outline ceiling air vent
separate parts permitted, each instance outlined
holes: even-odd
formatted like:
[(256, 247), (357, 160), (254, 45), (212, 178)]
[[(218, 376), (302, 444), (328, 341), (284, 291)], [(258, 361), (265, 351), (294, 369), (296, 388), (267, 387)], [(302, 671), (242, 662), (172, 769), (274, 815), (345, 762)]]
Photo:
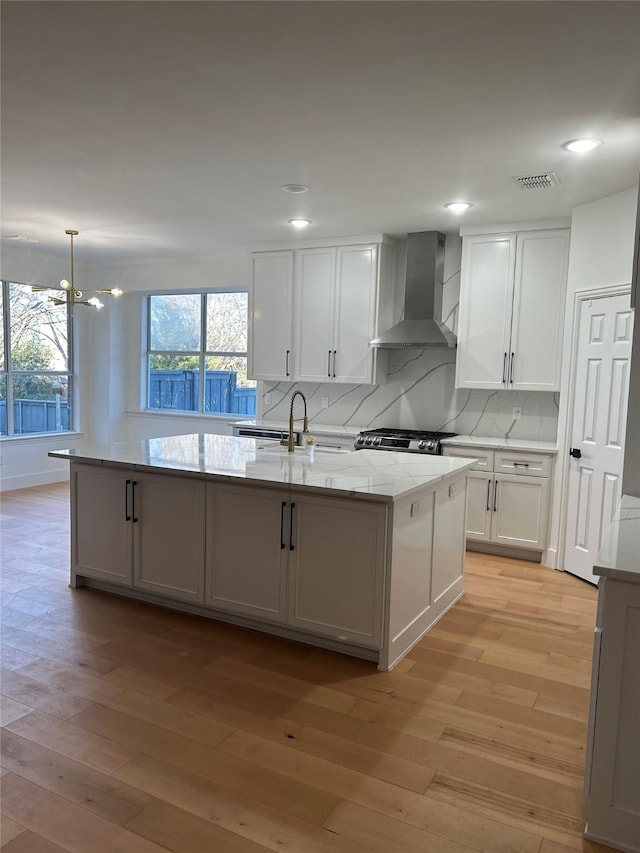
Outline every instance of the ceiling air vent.
[(536, 175), (516, 177), (512, 179), (523, 188), (526, 189), (548, 189), (559, 184), (560, 182), (557, 176), (554, 172), (545, 173)]

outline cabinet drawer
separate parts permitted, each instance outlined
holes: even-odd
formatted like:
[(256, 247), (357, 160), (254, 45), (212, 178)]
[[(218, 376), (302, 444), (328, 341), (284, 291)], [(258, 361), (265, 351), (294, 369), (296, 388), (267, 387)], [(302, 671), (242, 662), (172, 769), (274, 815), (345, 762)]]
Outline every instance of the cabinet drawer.
[(548, 455), (529, 452), (509, 451), (495, 451), (494, 472), (501, 473), (518, 474), (541, 477), (551, 477), (552, 458)]
[(443, 446), (443, 455), (464, 458), (473, 458), (477, 460), (470, 470), (487, 471), (494, 471), (494, 451), (481, 448), (477, 448), (450, 446)]

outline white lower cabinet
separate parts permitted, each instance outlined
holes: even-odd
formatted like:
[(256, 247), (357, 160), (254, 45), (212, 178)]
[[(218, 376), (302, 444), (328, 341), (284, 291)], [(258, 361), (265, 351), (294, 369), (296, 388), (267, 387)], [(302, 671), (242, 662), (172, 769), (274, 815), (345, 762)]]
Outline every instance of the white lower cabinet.
[(620, 850), (640, 853), (640, 740), (638, 736), (640, 717), (640, 584), (601, 576), (598, 594), (598, 623), (595, 636), (585, 782), (585, 793), (589, 802), (585, 837)]
[(333, 499), (293, 494), (291, 498), (291, 521), (289, 563), (289, 590), (288, 621), (291, 626), (342, 641), (380, 648), (382, 633), (382, 603), (385, 549), (386, 509), (382, 506), (361, 501)]
[(204, 601), (204, 484), (196, 479), (140, 473), (136, 471), (75, 464), (72, 468), (72, 582), (85, 577), (125, 586), (170, 598), (197, 603)]
[(208, 485), (206, 604), (237, 614), (288, 625), (299, 630), (363, 646), (380, 647), (382, 633), (382, 602), (385, 548), (386, 508), (373, 503), (297, 494), (283, 490), (240, 487), (217, 483)]
[(231, 612), (279, 623), (286, 622), (286, 577), (288, 558), (288, 542), (285, 521), (288, 528), (288, 492), (215, 483), (207, 485), (206, 604)]
[(484, 448), (457, 447), (448, 444), (443, 450), (445, 455), (454, 456), (474, 457), (478, 460), (469, 474), (467, 513), (467, 542), (482, 542), (511, 547), (542, 551), (546, 548), (549, 502), (549, 488), (552, 458), (549, 454), (511, 451), (495, 451)]

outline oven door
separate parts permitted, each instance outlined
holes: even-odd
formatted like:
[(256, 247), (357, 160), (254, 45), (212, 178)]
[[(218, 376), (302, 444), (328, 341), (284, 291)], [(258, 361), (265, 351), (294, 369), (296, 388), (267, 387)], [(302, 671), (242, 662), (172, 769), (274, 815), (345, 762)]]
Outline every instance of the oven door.
[[(282, 440), (287, 441), (288, 430), (279, 430), (270, 428), (250, 427), (239, 427), (233, 426), (233, 432), (234, 436), (258, 439), (264, 442), (269, 442), (280, 443)], [(294, 445), (300, 445), (300, 433), (294, 430)]]

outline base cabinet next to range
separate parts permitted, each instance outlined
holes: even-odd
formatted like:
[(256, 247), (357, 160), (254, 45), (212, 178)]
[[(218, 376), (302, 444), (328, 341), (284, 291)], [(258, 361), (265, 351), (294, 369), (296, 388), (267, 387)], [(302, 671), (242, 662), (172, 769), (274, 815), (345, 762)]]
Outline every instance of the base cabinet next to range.
[(541, 552), (546, 548), (549, 499), (549, 487), (552, 463), (552, 456), (540, 453), (490, 450), (485, 448), (458, 447), (450, 444), (443, 448), (444, 454), (450, 456), (474, 457), (478, 460), (469, 473), (467, 516), (467, 542), (470, 547), (475, 543), (488, 543), (504, 547), (523, 548)]
[(201, 603), (204, 599), (204, 524), (205, 484), (195, 479), (142, 473), (126, 469), (74, 464), (71, 470), (72, 544), (72, 586), (78, 575), (188, 602)]
[(276, 489), (243, 487), (214, 483), (207, 485), (207, 573), (206, 604), (229, 612), (287, 625), (299, 630), (366, 647), (380, 648), (382, 634), (381, 615), (384, 569), (386, 508), (370, 502), (298, 494)]

